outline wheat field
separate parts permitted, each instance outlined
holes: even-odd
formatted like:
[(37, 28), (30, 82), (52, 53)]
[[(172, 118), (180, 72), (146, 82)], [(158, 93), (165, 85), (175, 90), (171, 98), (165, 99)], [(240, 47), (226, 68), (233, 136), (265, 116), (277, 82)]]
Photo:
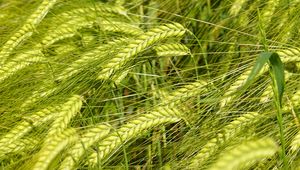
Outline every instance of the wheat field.
[(245, 169), (300, 169), (300, 47), (300, 0), (294, 0), (184, 0), (4, 0), (0, 0), (0, 169), (42, 170), (103, 169), (163, 170), (190, 169), (226, 170)]

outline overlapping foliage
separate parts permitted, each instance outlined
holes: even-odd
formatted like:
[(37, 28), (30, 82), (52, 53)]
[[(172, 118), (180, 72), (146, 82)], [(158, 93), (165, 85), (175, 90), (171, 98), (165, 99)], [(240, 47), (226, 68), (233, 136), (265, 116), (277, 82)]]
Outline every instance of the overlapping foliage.
[[(191, 1), (165, 0), (86, 0), (53, 0), (29, 1), (5, 0), (0, 2), (0, 163), (0, 168), (7, 169), (158, 169), (252, 169), (295, 168), (299, 166), (300, 128), (299, 118), (300, 104), (300, 91), (299, 70), (300, 66), (299, 31), (299, 17), (300, 1), (271, 0)], [(276, 52), (284, 65), (285, 89), (282, 98), (281, 116), (278, 120), (278, 110), (268, 66), (262, 66), (247, 89), (243, 88), (259, 54), (265, 51)]]

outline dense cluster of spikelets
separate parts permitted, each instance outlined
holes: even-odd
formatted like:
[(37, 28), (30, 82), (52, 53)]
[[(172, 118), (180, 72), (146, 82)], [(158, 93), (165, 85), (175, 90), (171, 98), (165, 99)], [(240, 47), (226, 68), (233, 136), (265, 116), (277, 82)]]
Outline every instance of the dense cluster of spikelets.
[[(287, 167), (294, 168), (300, 166), (300, 123), (299, 119), (300, 103), (300, 58), (299, 39), (299, 15), (300, 1), (269, 0), (203, 1), (150, 0), (82, 1), (45, 0), (13, 1), (5, 0), (0, 2), (0, 158), (0, 169), (32, 169), (36, 170), (59, 169), (160, 169), (209, 169), (213, 170), (234, 169), (269, 169)], [(242, 94), (238, 92), (242, 87), (250, 73), (258, 54), (266, 49), (278, 53), (285, 67), (285, 91), (282, 105), (286, 159), (280, 156), (282, 152), (271, 81), (267, 64), (258, 74), (254, 83)]]

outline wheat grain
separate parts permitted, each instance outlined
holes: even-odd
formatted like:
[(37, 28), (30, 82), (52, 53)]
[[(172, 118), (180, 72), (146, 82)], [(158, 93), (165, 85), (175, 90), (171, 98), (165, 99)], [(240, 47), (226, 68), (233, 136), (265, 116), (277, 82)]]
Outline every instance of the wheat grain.
[(180, 111), (176, 109), (172, 108), (163, 107), (159, 107), (151, 112), (147, 114), (143, 114), (132, 120), (128, 122), (114, 132), (109, 135), (101, 141), (98, 146), (97, 152), (95, 152), (90, 156), (89, 163), (93, 166), (98, 163), (98, 159), (102, 164), (106, 161), (103, 160), (110, 154), (120, 148), (122, 144), (124, 144), (129, 140), (138, 136), (142, 134), (142, 132), (148, 129), (152, 128), (161, 124), (169, 123), (173, 123), (177, 122), (181, 120)]
[[(293, 108), (296, 108), (300, 106), (300, 91), (298, 87), (295, 92), (294, 91), (294, 95), (293, 93), (290, 99), (290, 103), (291, 102)], [(290, 111), (291, 109), (292, 108), (288, 105), (284, 105), (282, 109), (284, 111)]]
[(108, 21), (105, 19), (98, 19), (97, 23), (99, 26), (101, 31), (114, 32), (116, 32), (131, 35), (139, 35), (143, 33), (143, 31), (138, 27), (132, 24), (130, 24), (123, 22), (114, 21), (112, 20)]
[(44, 90), (43, 88), (39, 90), (33, 92), (31, 96), (24, 101), (20, 107), (21, 110), (24, 111), (33, 105), (39, 100), (43, 98), (45, 98), (49, 96), (51, 94), (56, 90), (58, 89), (56, 87), (54, 88)]
[(300, 132), (298, 132), (293, 138), (291, 143), (290, 146), (290, 150), (293, 152), (299, 151), (298, 150), (300, 147)]
[(270, 24), (271, 20), (273, 16), (276, 11), (275, 11), (279, 4), (279, 0), (269, 0), (266, 5), (262, 10), (261, 15), (261, 21), (262, 19), (261, 23), (265, 25), (263, 26), (267, 29)]
[(278, 147), (276, 143), (272, 139), (268, 138), (264, 139), (256, 140), (246, 142), (237, 146), (234, 146), (233, 149), (229, 150), (221, 155), (220, 157), (214, 165), (213, 164), (211, 168), (208, 169), (213, 170), (236, 169), (242, 168), (242, 166), (246, 165), (248, 166), (254, 163), (263, 159), (271, 157), (278, 151)]
[(96, 142), (100, 140), (104, 137), (109, 134), (111, 127), (107, 125), (101, 124), (97, 125), (95, 125), (92, 127), (85, 130), (82, 134), (80, 138), (69, 150), (66, 154), (67, 156), (63, 161), (59, 169), (64, 170), (70, 170), (74, 168), (75, 164), (79, 162), (80, 159), (89, 148)]

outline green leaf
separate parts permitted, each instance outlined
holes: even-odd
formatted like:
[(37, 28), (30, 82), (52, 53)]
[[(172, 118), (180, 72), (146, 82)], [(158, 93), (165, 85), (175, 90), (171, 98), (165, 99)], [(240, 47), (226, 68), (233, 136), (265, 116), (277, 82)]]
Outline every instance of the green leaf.
[(282, 98), (284, 90), (285, 83), (284, 76), (284, 69), (282, 61), (280, 59), (279, 55), (277, 53), (273, 53), (270, 58), (270, 66), (271, 70), (270, 71), (272, 78), (273, 84), (276, 89), (278, 94), (276, 95), (278, 98), (281, 107), (282, 105)]
[(277, 89), (273, 92), (275, 92), (275, 95), (280, 102), (280, 106), (281, 104), (282, 98), (284, 90), (285, 81), (284, 80), (284, 69), (283, 64), (278, 54), (273, 52), (264, 52), (259, 55), (253, 68), (249, 76), (246, 81), (242, 90), (241, 89), (241, 94), (245, 90), (252, 84), (255, 79), (256, 75), (262, 70), (263, 66), (267, 63), (269, 63), (270, 68), (270, 72), (272, 79), (274, 88)]

